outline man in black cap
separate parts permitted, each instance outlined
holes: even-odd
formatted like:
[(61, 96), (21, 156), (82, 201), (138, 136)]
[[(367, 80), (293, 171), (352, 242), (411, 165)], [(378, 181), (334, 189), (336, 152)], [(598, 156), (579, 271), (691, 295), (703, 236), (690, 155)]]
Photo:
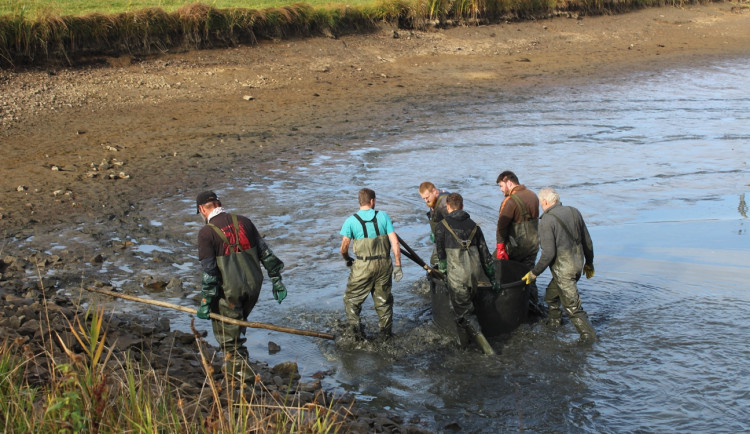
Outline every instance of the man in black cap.
[[(249, 218), (239, 215), (226, 213), (215, 192), (205, 191), (196, 196), (197, 213), (204, 217), (206, 224), (199, 232), (198, 238), (199, 258), (202, 270), (202, 300), (196, 316), (202, 319), (208, 319), (211, 312), (239, 320), (246, 320), (258, 299), (262, 283), (263, 275), (259, 265), (262, 263), (273, 283), (273, 296), (280, 304), (287, 295), (280, 273), (284, 266), (283, 262), (276, 257), (259, 234), (255, 226)], [(247, 363), (248, 353), (245, 343), (245, 327), (212, 320), (212, 326), (215, 337), (225, 354), (224, 373), (240, 379), (244, 379), (251, 376)]]

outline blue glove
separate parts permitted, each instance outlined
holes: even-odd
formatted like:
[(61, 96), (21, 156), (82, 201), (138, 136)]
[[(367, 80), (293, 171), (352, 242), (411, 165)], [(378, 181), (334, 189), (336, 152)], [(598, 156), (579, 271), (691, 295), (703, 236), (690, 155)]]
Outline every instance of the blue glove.
[(272, 290), (274, 299), (278, 301), (279, 305), (287, 296), (287, 291), (282, 281), (280, 275), (275, 277), (271, 277), (272, 283)]

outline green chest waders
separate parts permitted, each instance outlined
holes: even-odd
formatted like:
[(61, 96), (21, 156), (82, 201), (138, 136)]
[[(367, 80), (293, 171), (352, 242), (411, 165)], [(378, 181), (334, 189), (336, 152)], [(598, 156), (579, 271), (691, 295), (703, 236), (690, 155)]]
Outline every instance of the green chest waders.
[[(362, 223), (364, 238), (353, 240), (352, 244), (354, 253), (357, 257), (352, 266), (345, 293), (344, 300), (348, 321), (355, 328), (360, 328), (360, 320), (361, 306), (369, 294), (372, 294), (374, 306), (379, 318), (379, 326), (381, 331), (389, 333), (392, 327), (392, 313), (393, 305), (391, 273), (393, 268), (390, 256), (390, 242), (387, 235), (380, 233), (377, 224), (377, 210), (375, 216), (368, 222), (364, 221), (357, 214), (353, 215)], [(376, 238), (369, 238), (366, 224), (371, 222), (375, 228)]]
[[(235, 243), (231, 243), (225, 233), (218, 226), (208, 223), (229, 248), (229, 254), (215, 257), (222, 279), (218, 305), (220, 315), (245, 321), (259, 298), (263, 277), (261, 270), (256, 246), (243, 251), (239, 241), (239, 224), (236, 216), (232, 214), (232, 220)], [(227, 371), (234, 376), (244, 365), (238, 355), (245, 360), (248, 356), (247, 351), (244, 345), (245, 339), (241, 337), (247, 331), (245, 327), (213, 320), (212, 323), (214, 334), (219, 344), (226, 354), (231, 355), (226, 367)]]
[(506, 248), (510, 259), (520, 262), (524, 262), (524, 259), (534, 256), (530, 262), (532, 267), (539, 249), (538, 220), (531, 217), (530, 213), (523, 201), (515, 194), (511, 194), (510, 197), (516, 204), (522, 215), (521, 221), (512, 223), (509, 228), (508, 241)]
[(456, 248), (446, 249), (447, 263), (446, 283), (451, 295), (451, 302), (458, 326), (464, 328), (486, 355), (496, 354), (483, 334), (474, 307), (473, 298), (476, 293), (478, 282), (489, 280), (486, 276), (482, 265), (478, 247), (471, 244), (479, 227), (475, 225), (466, 241), (461, 239), (450, 226), (447, 221), (443, 219), (442, 223), (458, 243), (460, 247)]

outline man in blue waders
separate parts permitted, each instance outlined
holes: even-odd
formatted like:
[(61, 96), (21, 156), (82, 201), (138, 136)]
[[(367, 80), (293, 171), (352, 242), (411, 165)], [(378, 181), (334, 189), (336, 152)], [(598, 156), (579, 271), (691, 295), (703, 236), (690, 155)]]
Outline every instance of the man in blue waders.
[(553, 277), (546, 290), (545, 301), (548, 305), (548, 324), (553, 327), (560, 327), (562, 315), (561, 306), (579, 333), (581, 342), (588, 343), (596, 341), (596, 335), (586, 313), (582, 307), (577, 288), (577, 283), (583, 271), (587, 279), (594, 276), (593, 258), (594, 260), (593, 243), (581, 214), (576, 208), (561, 205), (558, 193), (553, 188), (542, 188), (539, 193), (540, 204), (544, 211), (539, 224), (539, 231), (542, 253), (539, 260), (532, 270), (522, 278), (528, 284), (534, 281), (539, 274), (549, 267)]
[(476, 292), (479, 281), (491, 281), (494, 291), (499, 291), (500, 287), (495, 279), (495, 272), (493, 260), (480, 227), (472, 220), (467, 212), (463, 210), (463, 197), (456, 193), (451, 193), (446, 198), (448, 214), (436, 227), (435, 234), (439, 271), (445, 275), (445, 283), (449, 290), (452, 307), (458, 324), (473, 338), (485, 354), (490, 355), (496, 354), (482, 332), (472, 300)]
[[(198, 318), (209, 319), (209, 314), (213, 313), (239, 320), (246, 320), (257, 301), (260, 293), (263, 277), (260, 265), (262, 263), (272, 281), (272, 290), (274, 299), (281, 303), (287, 295), (280, 273), (285, 265), (276, 257), (259, 234), (251, 220), (244, 216), (226, 213), (215, 192), (205, 191), (197, 196), (197, 210), (204, 218), (206, 225), (199, 231), (198, 240), (199, 258), (202, 270), (202, 301), (197, 313)], [(254, 377), (247, 362), (249, 356), (245, 343), (246, 327), (212, 320), (213, 333), (225, 356), (224, 373), (242, 381)]]
[[(358, 195), (360, 208), (357, 213), (347, 218), (341, 229), (342, 240), (340, 252), (347, 265), (351, 269), (344, 297), (345, 308), (350, 330), (358, 341), (366, 338), (360, 319), (361, 307), (368, 295), (372, 294), (375, 309), (379, 318), (380, 339), (386, 340), (392, 338), (393, 309), (392, 278), (398, 282), (402, 278), (400, 246), (390, 218), (386, 212), (375, 210), (376, 195), (374, 191), (368, 188), (362, 188)], [(357, 260), (348, 255), (350, 243)], [(390, 251), (394, 254), (395, 268), (391, 263)]]

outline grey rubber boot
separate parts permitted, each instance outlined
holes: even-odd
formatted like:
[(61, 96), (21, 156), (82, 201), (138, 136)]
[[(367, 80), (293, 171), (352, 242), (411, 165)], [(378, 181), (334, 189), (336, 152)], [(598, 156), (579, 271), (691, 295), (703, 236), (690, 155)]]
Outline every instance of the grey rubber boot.
[(596, 334), (592, 326), (587, 317), (588, 316), (582, 315), (584, 316), (575, 317), (570, 319), (571, 323), (575, 326), (580, 335), (580, 343), (593, 343), (596, 339)]

